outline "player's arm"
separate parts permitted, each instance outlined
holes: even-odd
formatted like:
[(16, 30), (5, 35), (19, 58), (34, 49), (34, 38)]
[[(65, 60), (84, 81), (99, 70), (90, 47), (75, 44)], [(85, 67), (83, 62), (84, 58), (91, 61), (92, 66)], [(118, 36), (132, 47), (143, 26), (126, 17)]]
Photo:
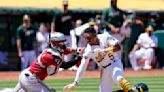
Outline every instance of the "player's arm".
[(83, 57), (81, 61), (81, 63), (77, 71), (76, 76), (74, 82), (71, 83), (67, 85), (63, 88), (64, 92), (68, 92), (76, 88), (76, 87), (80, 81), (87, 67), (89, 60), (87, 57)]
[(136, 43), (132, 49), (133, 50), (129, 53), (133, 53), (138, 49), (142, 47), (142, 43), (141, 45), (143, 39), (141, 38), (143, 38), (142, 34), (140, 34), (136, 42)]
[(81, 56), (77, 56), (72, 60), (67, 62), (63, 62), (60, 67), (66, 69), (67, 69), (73, 66), (79, 62), (77, 61), (81, 61), (82, 57), (81, 59)]
[(75, 28), (74, 31), (75, 31), (75, 35), (79, 36), (83, 34), (84, 30), (88, 28), (88, 26), (89, 28), (91, 23), (89, 22), (87, 23), (86, 23), (80, 26)]
[(119, 44), (117, 44), (113, 46), (110, 46), (106, 48), (105, 49), (106, 52), (110, 51), (115, 52), (119, 51), (121, 48)]
[(22, 57), (22, 53), (21, 42), (21, 32), (20, 34), (21, 31), (19, 27), (17, 30), (17, 35), (16, 33), (17, 38), (16, 42), (17, 46), (18, 54), (19, 57)]
[(112, 35), (107, 35), (107, 39), (108, 47), (105, 48), (105, 52), (116, 52), (120, 50), (121, 50), (121, 48), (120, 44), (119, 44), (117, 39), (116, 38), (111, 36)]
[(71, 30), (70, 31), (70, 35), (72, 39), (71, 38), (72, 42), (71, 45), (72, 43), (72, 48), (75, 49), (78, 47), (77, 44), (77, 36), (78, 36), (82, 35), (85, 29), (89, 27), (91, 23), (86, 23), (82, 25)]
[(77, 71), (76, 76), (74, 81), (78, 83), (79, 83), (84, 73), (84, 72), (86, 69), (89, 62), (89, 59), (87, 57), (83, 57), (81, 61), (81, 63)]
[(139, 44), (135, 44), (131, 52), (132, 53), (134, 53), (138, 48), (139, 50), (140, 46)]
[(21, 39), (19, 37), (17, 40), (17, 46), (19, 57), (23, 56), (22, 55), (21, 52), (22, 54), (21, 43)]
[(110, 11), (111, 10), (107, 9), (103, 11), (102, 16), (102, 21), (105, 26), (110, 29), (112, 30), (110, 31), (114, 31), (118, 29), (111, 23), (111, 19), (108, 15)]
[(69, 54), (70, 53), (76, 57), (72, 60), (67, 62), (63, 62), (60, 67), (66, 69), (67, 69), (73, 66), (79, 62), (80, 60), (81, 62), (82, 57), (83, 52), (84, 53), (85, 48), (79, 48), (75, 49), (67, 48), (67, 52), (66, 50), (65, 54)]

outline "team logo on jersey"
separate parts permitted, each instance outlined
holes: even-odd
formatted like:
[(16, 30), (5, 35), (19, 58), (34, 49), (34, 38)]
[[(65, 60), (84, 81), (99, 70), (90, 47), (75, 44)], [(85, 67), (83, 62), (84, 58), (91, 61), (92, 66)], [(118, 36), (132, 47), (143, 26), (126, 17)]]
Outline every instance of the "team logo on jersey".
[(25, 35), (28, 36), (34, 33), (33, 30), (29, 30), (25, 32)]
[(98, 62), (101, 62), (104, 58), (105, 55), (103, 53), (99, 52), (96, 58), (97, 63)]
[(106, 53), (108, 54), (108, 55), (111, 60), (114, 60), (114, 56), (112, 51), (110, 51)]

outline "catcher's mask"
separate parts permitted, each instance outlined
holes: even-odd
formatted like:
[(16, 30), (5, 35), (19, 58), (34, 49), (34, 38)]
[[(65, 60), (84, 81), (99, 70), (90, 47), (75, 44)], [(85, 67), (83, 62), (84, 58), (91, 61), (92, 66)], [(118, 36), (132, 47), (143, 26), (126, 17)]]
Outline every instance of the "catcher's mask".
[(55, 33), (51, 33), (50, 38), (50, 42), (51, 48), (56, 49), (61, 52), (65, 52), (64, 51), (66, 48), (65, 44), (66, 38), (63, 33), (57, 32)]
[(135, 85), (136, 89), (140, 92), (149, 92), (148, 87), (145, 83), (139, 83)]

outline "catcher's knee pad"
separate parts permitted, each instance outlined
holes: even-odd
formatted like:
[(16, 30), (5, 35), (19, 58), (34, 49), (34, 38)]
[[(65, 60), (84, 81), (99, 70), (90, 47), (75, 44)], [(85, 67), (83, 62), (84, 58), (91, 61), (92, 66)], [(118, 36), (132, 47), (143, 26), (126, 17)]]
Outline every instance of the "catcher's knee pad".
[(139, 83), (135, 85), (135, 89), (139, 90), (137, 91), (140, 92), (148, 92), (149, 91), (148, 86), (144, 83)]

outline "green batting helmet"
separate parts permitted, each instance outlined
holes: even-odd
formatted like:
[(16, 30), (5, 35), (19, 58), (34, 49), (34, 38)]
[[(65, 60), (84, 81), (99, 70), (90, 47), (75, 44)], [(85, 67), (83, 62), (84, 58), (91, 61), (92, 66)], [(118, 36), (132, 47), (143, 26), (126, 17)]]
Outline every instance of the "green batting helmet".
[(141, 83), (136, 84), (135, 87), (138, 91), (139, 92), (149, 92), (148, 87), (146, 84), (141, 82)]

